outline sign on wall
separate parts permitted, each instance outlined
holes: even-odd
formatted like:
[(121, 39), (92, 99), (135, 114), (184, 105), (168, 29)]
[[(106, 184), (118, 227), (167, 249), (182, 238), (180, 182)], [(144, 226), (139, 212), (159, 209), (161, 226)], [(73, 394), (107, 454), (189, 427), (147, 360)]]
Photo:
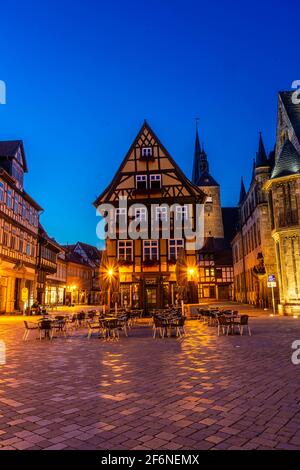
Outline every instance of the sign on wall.
[(28, 300), (28, 288), (24, 287), (23, 289), (22, 287), (21, 295), (21, 299), (23, 302), (27, 302)]

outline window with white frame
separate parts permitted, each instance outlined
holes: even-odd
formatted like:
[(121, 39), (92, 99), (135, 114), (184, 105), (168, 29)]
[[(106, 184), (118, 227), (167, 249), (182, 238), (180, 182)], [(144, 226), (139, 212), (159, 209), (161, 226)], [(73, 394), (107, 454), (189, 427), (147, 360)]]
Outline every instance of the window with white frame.
[(135, 208), (135, 220), (138, 221), (142, 222), (143, 221), (147, 221), (147, 211), (146, 207), (141, 207), (139, 208)]
[(147, 189), (147, 175), (136, 175), (136, 189)]
[(159, 174), (150, 175), (150, 188), (153, 189), (160, 189), (161, 187), (161, 175)]
[(118, 259), (121, 260), (128, 261), (132, 261), (133, 259), (133, 241), (131, 240), (119, 240), (118, 243)]
[(0, 182), (0, 200), (1, 202), (4, 201), (4, 183), (2, 182)]
[(161, 206), (163, 207), (156, 207), (155, 210), (155, 219), (156, 221), (160, 220), (163, 221), (167, 221), (168, 219), (168, 209), (169, 208)]
[(186, 205), (182, 206), (176, 206), (175, 210), (175, 214), (176, 220), (187, 220), (188, 218), (188, 206)]
[(158, 260), (159, 256), (159, 245), (158, 240), (144, 240), (143, 243), (143, 259), (146, 260)]
[(179, 252), (181, 248), (184, 248), (184, 240), (182, 239), (170, 239), (169, 242), (169, 259), (177, 259)]
[(141, 152), (141, 156), (145, 158), (148, 157), (152, 157), (152, 147), (142, 147)]
[(122, 217), (124, 217), (125, 218), (127, 213), (126, 208), (116, 208), (115, 211), (115, 221), (117, 222)]

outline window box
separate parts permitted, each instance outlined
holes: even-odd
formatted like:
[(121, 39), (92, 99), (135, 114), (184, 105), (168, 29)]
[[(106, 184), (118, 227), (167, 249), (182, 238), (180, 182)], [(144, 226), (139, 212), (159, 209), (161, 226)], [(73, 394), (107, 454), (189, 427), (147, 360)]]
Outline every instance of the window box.
[(143, 265), (146, 266), (154, 266), (159, 264), (159, 259), (155, 259), (145, 258), (143, 261)]
[(118, 262), (119, 265), (122, 266), (131, 266), (133, 263), (133, 261), (129, 259), (119, 259)]

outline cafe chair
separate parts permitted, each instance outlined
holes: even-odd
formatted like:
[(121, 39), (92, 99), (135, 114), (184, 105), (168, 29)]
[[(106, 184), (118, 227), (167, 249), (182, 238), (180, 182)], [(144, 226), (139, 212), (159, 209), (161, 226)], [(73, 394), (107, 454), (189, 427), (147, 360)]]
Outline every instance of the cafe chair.
[(237, 325), (239, 330), (240, 335), (243, 335), (244, 328), (246, 328), (249, 336), (251, 336), (251, 330), (249, 326), (249, 316), (247, 315), (241, 315), (240, 319), (240, 323)]
[(28, 339), (30, 332), (30, 331), (39, 330), (39, 326), (37, 324), (28, 322), (29, 321), (24, 321), (25, 330), (24, 333), (23, 337), (23, 341), (26, 341)]
[(228, 337), (229, 329), (231, 328), (231, 324), (228, 321), (225, 316), (220, 315), (217, 320), (218, 328), (217, 333), (219, 337), (221, 330), (224, 336), (226, 334)]

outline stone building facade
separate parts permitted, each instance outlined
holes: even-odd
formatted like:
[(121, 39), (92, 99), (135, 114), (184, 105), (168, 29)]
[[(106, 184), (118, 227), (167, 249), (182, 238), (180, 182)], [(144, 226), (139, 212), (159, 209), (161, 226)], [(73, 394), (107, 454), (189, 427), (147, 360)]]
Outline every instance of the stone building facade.
[(283, 92), (279, 93), (275, 161), (269, 181), (265, 185), (265, 189), (268, 195), (272, 236), (274, 242), (276, 259), (278, 271), (279, 297), (280, 302), (278, 308), (281, 314), (300, 314), (300, 105), (294, 100), (296, 92)]
[(278, 100), (277, 130), (275, 150), (267, 157), (261, 135), (259, 139), (259, 146), (253, 168), (253, 173), (250, 186), (247, 192), (242, 181), (239, 205), (239, 220), (238, 229), (232, 242), (234, 266), (235, 296), (236, 300), (264, 307), (272, 307), (272, 290), (268, 285), (269, 276), (275, 276), (276, 286), (273, 291), (275, 300), (279, 313), (286, 314), (300, 313), (300, 246), (299, 242), (300, 230), (299, 224), (300, 190), (299, 182), (300, 176), (300, 105), (292, 102), (292, 92), (280, 92)]

